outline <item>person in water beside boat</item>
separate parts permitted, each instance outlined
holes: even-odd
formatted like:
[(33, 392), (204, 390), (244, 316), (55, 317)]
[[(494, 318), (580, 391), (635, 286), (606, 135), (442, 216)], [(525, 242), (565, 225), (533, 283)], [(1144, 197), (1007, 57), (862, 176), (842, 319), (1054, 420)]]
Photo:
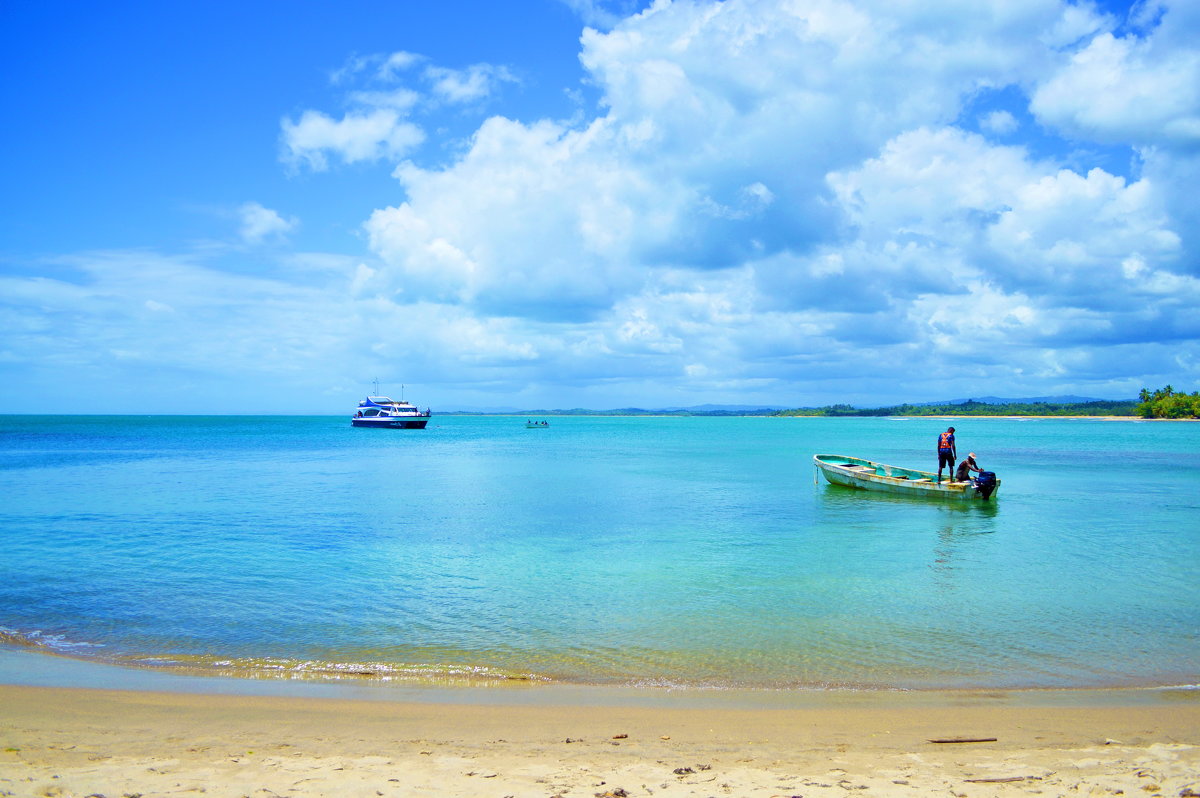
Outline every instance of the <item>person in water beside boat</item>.
[(937, 443), (938, 461), (937, 483), (940, 483), (943, 467), (948, 470), (948, 478), (953, 479), (956, 459), (957, 460), (954, 434), (956, 429), (951, 425), (946, 432), (939, 434)]
[(959, 464), (955, 473), (954, 481), (959, 482), (970, 481), (970, 472), (982, 473), (981, 469), (978, 465), (975, 459), (976, 455), (972, 452)]

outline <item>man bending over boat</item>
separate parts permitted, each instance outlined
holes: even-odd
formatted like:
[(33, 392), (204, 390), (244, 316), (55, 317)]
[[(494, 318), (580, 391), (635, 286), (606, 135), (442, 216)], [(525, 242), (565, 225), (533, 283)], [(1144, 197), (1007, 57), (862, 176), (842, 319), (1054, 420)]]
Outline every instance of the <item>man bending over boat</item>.
[(962, 482), (969, 481), (971, 471), (981, 474), (981, 469), (978, 465), (975, 459), (975, 453), (969, 453), (965, 459), (959, 464), (954, 479), (957, 482)]
[(946, 432), (939, 434), (937, 446), (938, 454), (938, 464), (937, 483), (940, 483), (943, 467), (947, 469), (949, 478), (953, 478), (956, 458), (955, 429), (952, 425)]

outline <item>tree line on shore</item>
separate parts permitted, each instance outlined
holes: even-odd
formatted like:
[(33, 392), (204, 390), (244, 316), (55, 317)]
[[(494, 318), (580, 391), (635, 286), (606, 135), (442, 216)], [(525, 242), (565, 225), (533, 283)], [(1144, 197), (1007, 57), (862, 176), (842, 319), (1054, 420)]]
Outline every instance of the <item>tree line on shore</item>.
[(858, 408), (845, 404), (838, 404), (817, 408), (801, 408), (776, 412), (781, 416), (825, 416), (840, 417), (902, 416), (1135, 416), (1135, 402), (1103, 400), (1069, 403), (1029, 402), (994, 403), (969, 400), (961, 403), (927, 404), (918, 405), (906, 404), (876, 408)]
[(1137, 401), (1104, 400), (1060, 403), (1046, 402), (1019, 402), (993, 403), (970, 400), (960, 403), (925, 404), (919, 405), (905, 404), (876, 408), (857, 408), (847, 404), (837, 404), (816, 408), (800, 408), (775, 412), (780, 416), (823, 416), (838, 417), (903, 416), (1132, 416), (1171, 419), (1200, 418), (1200, 391), (1189, 394), (1176, 391), (1168, 385), (1164, 388), (1151, 391), (1142, 388)]
[(1149, 391), (1143, 388), (1139, 394), (1139, 401), (1135, 409), (1136, 414), (1146, 418), (1164, 418), (1169, 419), (1200, 418), (1200, 392), (1187, 393), (1177, 392), (1168, 384), (1165, 388)]

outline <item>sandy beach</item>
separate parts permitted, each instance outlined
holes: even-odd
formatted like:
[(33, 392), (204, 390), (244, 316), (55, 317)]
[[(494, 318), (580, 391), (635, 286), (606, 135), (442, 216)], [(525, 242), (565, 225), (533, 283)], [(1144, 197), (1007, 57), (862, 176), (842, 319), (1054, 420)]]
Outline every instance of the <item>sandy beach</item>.
[(451, 704), (0, 686), (0, 796), (154, 796), (206, 794), (226, 796), (621, 796), (1071, 795), (1184, 796), (1200, 794), (1200, 702), (1187, 696), (1148, 705), (1063, 706), (981, 705), (977, 702), (898, 706), (861, 696), (838, 705), (793, 709), (702, 709), (644, 707)]

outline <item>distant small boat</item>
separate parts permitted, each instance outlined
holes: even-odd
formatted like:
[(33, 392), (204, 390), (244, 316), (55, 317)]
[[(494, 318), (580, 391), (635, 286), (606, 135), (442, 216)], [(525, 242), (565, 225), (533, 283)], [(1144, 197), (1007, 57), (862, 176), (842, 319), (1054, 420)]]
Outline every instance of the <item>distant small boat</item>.
[(829, 483), (865, 490), (917, 497), (988, 501), (991, 495), (999, 490), (1000, 482), (992, 472), (983, 472), (975, 479), (963, 482), (951, 481), (950, 476), (940, 483), (936, 481), (937, 473), (903, 468), (847, 456), (818, 454), (813, 457), (814, 464), (824, 475)]
[(526, 429), (539, 429), (548, 428), (548, 422), (544, 421), (537, 422), (533, 421), (526, 421)]

